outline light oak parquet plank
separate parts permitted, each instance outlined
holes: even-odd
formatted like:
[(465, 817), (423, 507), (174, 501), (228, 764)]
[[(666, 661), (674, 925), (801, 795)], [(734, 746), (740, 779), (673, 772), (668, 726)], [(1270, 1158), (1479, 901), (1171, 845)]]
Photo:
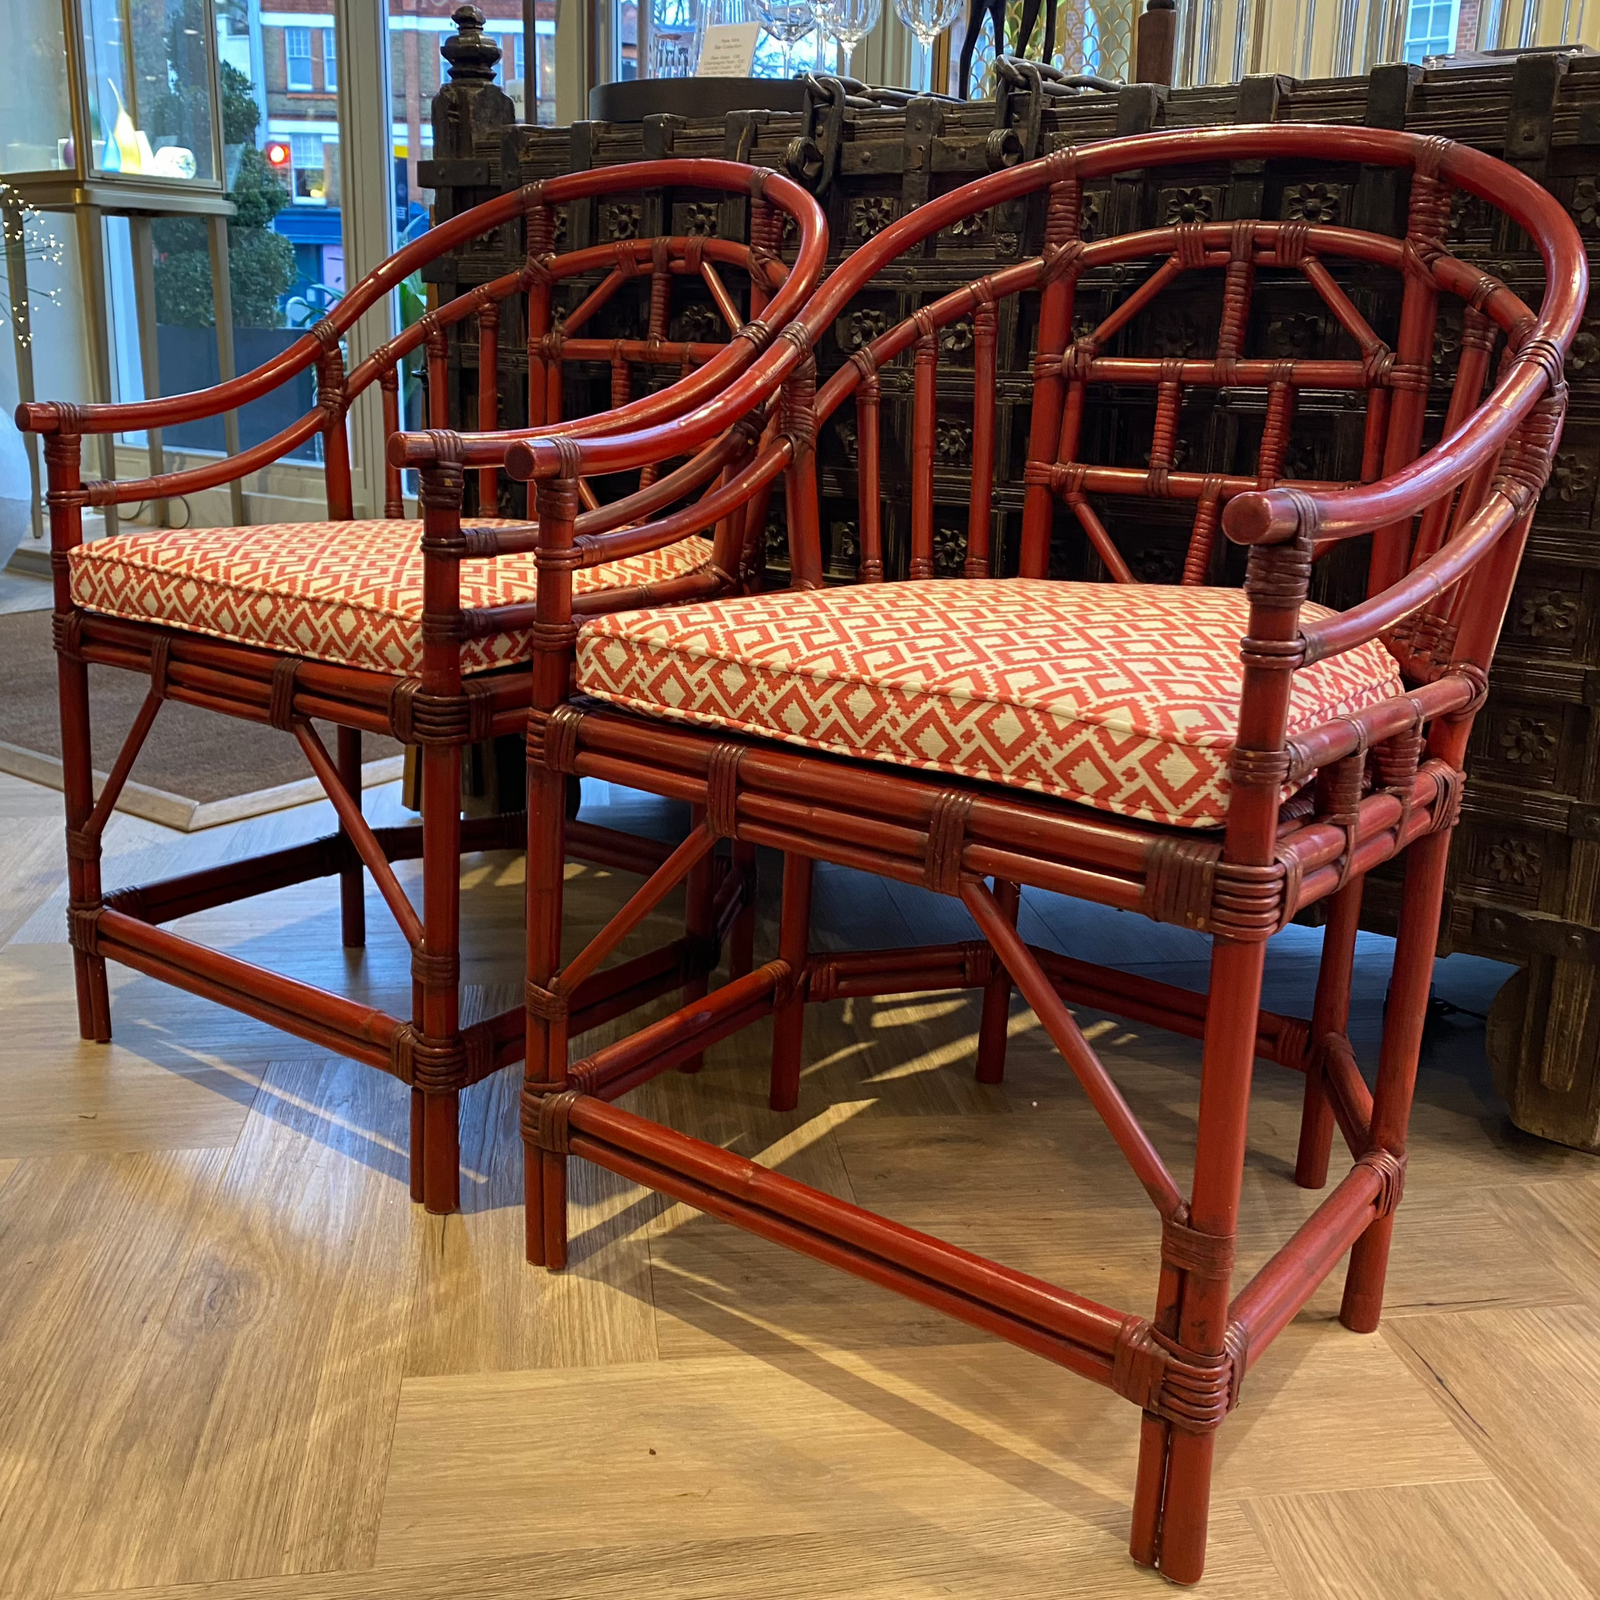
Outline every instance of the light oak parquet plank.
[[(1090, 1110), (983, 1120), (858, 1116), (834, 1134), (861, 1203), (963, 1246), (1127, 1309), (1148, 1312), (1154, 1294), (1159, 1229), (1152, 1209)], [(1388, 1299), (1389, 1316), (1484, 1306), (1563, 1304), (1579, 1298), (1569, 1276), (1540, 1253), (1528, 1250), (1497, 1204), (1500, 1191), (1419, 1186), (1408, 1190), (1395, 1230)], [(1242, 1193), (1237, 1282), (1241, 1284), (1284, 1243), (1324, 1196), (1292, 1185), (1272, 1151), (1254, 1143)], [(1301, 1315), (1310, 1321), (1336, 1318), (1343, 1271), (1334, 1272)], [(1414, 1147), (1412, 1163), (1424, 1168), (1432, 1150)], [(1187, 1178), (1188, 1163), (1173, 1161), (1174, 1170)]]
[(587, 1163), (574, 1163), (570, 1216), (577, 1247), (568, 1270), (557, 1275), (525, 1266), (519, 1123), (520, 1071), (511, 1069), (471, 1089), (463, 1096), (463, 1164), (478, 1181), (464, 1186), (463, 1213), (447, 1218), (422, 1218), (423, 1238), (411, 1308), (405, 1363), (407, 1377), (655, 1360), (656, 1343), (647, 1242), (630, 1215), (640, 1196), (633, 1187)]
[[(1099, 1417), (1061, 1409), (1060, 1395), (1085, 1391), (1079, 1380), (992, 1346), (954, 1352), (918, 1352), (900, 1368), (893, 1357), (820, 1356), (770, 1337), (755, 1360), (742, 1357), (512, 1376), (408, 1381), (404, 1390), (378, 1553), (380, 1569), (468, 1553), (487, 1556), (723, 1539), (759, 1528), (799, 1552), (830, 1545), (846, 1556), (885, 1544), (904, 1550), (907, 1529), (926, 1547), (943, 1548), (943, 1582), (964, 1594), (968, 1577), (1009, 1574), (978, 1530), (1002, 1526), (1022, 1549), (1041, 1543), (1057, 1593), (1121, 1594), (1152, 1581), (1127, 1566), (1125, 1488), (1109, 1475)], [(1215, 1553), (1215, 1593), (1278, 1593), (1256, 1553), (1234, 1541), (1224, 1506)], [(788, 1585), (744, 1592), (855, 1593), (853, 1585), (810, 1588), (796, 1572)], [(1011, 1573), (1022, 1592), (1036, 1592), (1045, 1572)], [(473, 1439), (470, 1452), (446, 1443), (449, 1436)], [(1121, 1434), (1136, 1432), (1131, 1416), (1118, 1413)]]
[(225, 1152), (199, 1150), (173, 1153), (40, 1157), (17, 1163), (0, 1196), (0, 1411), (0, 1594), (48, 1595), (69, 1584), (67, 1573), (84, 1546), (121, 1544), (138, 1520), (138, 1502), (106, 1502), (96, 1491), (96, 1481), (111, 1453), (116, 1419), (137, 1392), (145, 1359), (177, 1287), (194, 1230), (222, 1176)]
[(65, 881), (66, 863), (63, 828), (59, 818), (23, 816), (6, 818), (0, 845), (0, 947), (4, 946)]
[[(954, 1593), (977, 1600), (1119, 1600), (1159, 1593), (1159, 1580), (1129, 1564), (1114, 1527), (1101, 1539), (1091, 1530), (1067, 1545), (1049, 1512), (1026, 1507), (996, 1523), (915, 1521), (873, 1528), (862, 1538), (840, 1538), (835, 1532), (717, 1540), (679, 1540), (543, 1550), (530, 1554), (465, 1559), (460, 1562), (155, 1590), (116, 1591), (117, 1600), (461, 1600), (527, 1600), (530, 1595), (576, 1600), (614, 1600), (620, 1595), (646, 1593), (658, 1600), (749, 1600), (753, 1595), (805, 1600), (945, 1600)], [(1228, 1501), (1213, 1509), (1208, 1579), (1192, 1592), (1235, 1600), (1283, 1600), (1283, 1585), (1238, 1506)], [(105, 1594), (81, 1600), (112, 1600)]]
[(0, 772), (0, 817), (10, 820), (21, 818), (33, 818), (53, 820), (64, 827), (61, 795), (35, 783)]
[(0, 1155), (22, 1156), (230, 1146), (239, 1134), (272, 1047), (283, 1035), (115, 965), (109, 967), (115, 1040), (108, 1046), (78, 1039), (71, 951), (66, 945), (11, 945), (0, 952), (0, 1074), (6, 1085), (5, 1112), (0, 1118)]
[(1498, 1476), (1522, 1510), (1565, 1561), (1592, 1589), (1600, 1585), (1600, 1551), (1594, 1542), (1594, 1476), (1600, 1432), (1600, 1321), (1592, 1304), (1492, 1311), (1400, 1319), (1388, 1326), (1385, 1337), (1410, 1366), (1425, 1389)]
[(107, 1517), (65, 1564), (71, 1588), (122, 1587), (358, 1567), (369, 1561), (405, 1347), (406, 1308), (422, 1231), (407, 1194), (402, 1148), (408, 1100), (400, 1086), (353, 1062), (274, 1063), (213, 1201), (197, 1230), (170, 1305), (151, 1339), (135, 1391), (116, 1419), (93, 1491), (99, 1504), (137, 1507), (129, 1526)]
[(1522, 1185), (1495, 1190), (1491, 1202), (1498, 1215), (1516, 1232), (1523, 1252), (1548, 1264), (1551, 1270), (1559, 1271), (1572, 1285), (1576, 1293), (1593, 1305), (1600, 1302), (1600, 1175), (1590, 1179)]
[[(795, 1535), (833, 1530), (842, 1541), (909, 1519), (946, 1527), (1043, 1511), (1054, 1517), (1064, 1565), (1081, 1544), (1125, 1540), (1138, 1420), (1120, 1398), (1002, 1344), (859, 1352), (809, 1348), (733, 1305), (723, 1315), (741, 1355), (632, 1367), (407, 1382), (398, 1420), (377, 1562), (403, 1565), (446, 1555), (678, 1537), (721, 1539), (754, 1528)], [(1289, 1333), (1278, 1385), (1252, 1384), (1220, 1452), (1219, 1496), (1343, 1487), (1353, 1482), (1449, 1480), (1487, 1471), (1381, 1341)], [(532, 1506), (561, 1507), (549, 1518), (527, 1516)]]
[(1403, 1596), (1411, 1600), (1588, 1600), (1590, 1593), (1496, 1482), (1466, 1482), (1318, 1495), (1262, 1498), (1248, 1503), (1248, 1515), (1289, 1584), (1292, 1600), (1354, 1600), (1370, 1596)]

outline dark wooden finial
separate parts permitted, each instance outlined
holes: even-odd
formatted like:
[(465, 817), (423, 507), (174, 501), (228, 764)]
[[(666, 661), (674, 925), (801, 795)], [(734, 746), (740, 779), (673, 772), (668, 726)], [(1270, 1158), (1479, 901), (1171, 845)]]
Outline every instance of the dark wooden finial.
[(446, 39), (440, 51), (449, 66), (449, 77), (452, 82), (494, 82), (496, 66), (502, 55), (500, 46), (483, 33), (485, 15), (476, 5), (462, 4), (451, 14), (458, 33)]

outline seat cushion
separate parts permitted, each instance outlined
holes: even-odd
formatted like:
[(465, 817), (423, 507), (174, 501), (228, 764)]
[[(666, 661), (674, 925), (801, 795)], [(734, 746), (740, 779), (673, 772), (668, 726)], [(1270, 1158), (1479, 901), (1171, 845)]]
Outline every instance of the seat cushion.
[[(374, 519), (199, 529), (134, 531), (82, 546), (70, 553), (73, 600), (86, 609), (140, 622), (162, 623), (275, 651), (391, 673), (413, 673), (420, 669), (423, 562), (419, 544), (422, 525), (417, 519)], [(711, 544), (695, 536), (656, 552), (576, 572), (576, 592), (659, 582), (707, 563)], [(470, 608), (533, 601), (538, 577), (532, 553), (461, 563), (461, 604)], [(462, 669), (473, 673), (529, 658), (531, 648), (525, 631), (471, 640), (462, 647)], [(502, 519), (472, 518), (470, 527), (517, 526)]]
[[(634, 710), (854, 756), (985, 780), (1053, 795), (1118, 815), (1186, 827), (1211, 827), (1224, 822), (1242, 672), (1238, 648), (1247, 626), (1248, 602), (1238, 589), (1011, 580), (935, 579), (761, 595), (595, 617), (580, 628), (577, 678), (582, 692)], [(1385, 648), (1372, 644), (1296, 673), (1290, 723), (1292, 733), (1404, 692)]]

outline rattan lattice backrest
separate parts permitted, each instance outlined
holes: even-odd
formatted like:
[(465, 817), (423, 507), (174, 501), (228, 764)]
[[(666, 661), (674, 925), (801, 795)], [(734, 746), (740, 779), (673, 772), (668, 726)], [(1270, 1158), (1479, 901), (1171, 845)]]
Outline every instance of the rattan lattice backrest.
[[(946, 294), (855, 349), (817, 395), (815, 418), (824, 441), (836, 412), (853, 449), (861, 577), (1015, 574), (1049, 577), (1063, 513), (1080, 529), (1091, 559), (1062, 575), (1192, 584), (1225, 581), (1225, 556), (1218, 535), (1225, 506), (1243, 493), (1281, 487), (1326, 494), (1345, 482), (1307, 474), (1294, 452), (1297, 398), (1305, 391), (1364, 412), (1359, 473), (1349, 481), (1373, 484), (1418, 458), (1431, 412), (1445, 435), (1462, 426), (1480, 404), (1496, 346), (1520, 351), (1536, 319), (1507, 287), (1446, 251), (1452, 188), (1438, 176), (1439, 141), (1412, 140), (1415, 161), (1404, 238), (1303, 221), (1183, 221), (1109, 239), (1085, 239), (1084, 185), (1070, 158), (1057, 158), (1048, 193), (1042, 254)], [(1035, 297), (1032, 402), (1020, 519), (996, 507), (997, 349), (1000, 304), (1010, 295)], [(1438, 550), (1475, 510), (1488, 480), (1481, 478), (1376, 532), (1367, 582), (1374, 593)], [(1264, 282), (1281, 302), (1287, 279), (1313, 293), (1327, 333), (1312, 354), (1286, 356), (1268, 337), (1255, 305)], [(1165, 525), (1187, 516), (1180, 557), (1164, 575), (1136, 570), (1108, 523), (1137, 524), (1140, 504)], [(971, 477), (963, 545), (951, 538), (943, 439), (964, 429), (970, 438)], [(886, 450), (898, 451), (909, 472), (909, 547), (900, 563), (885, 558), (882, 508), (905, 478), (882, 470)], [(1211, 336), (1174, 341), (1162, 309), (1170, 298), (1210, 278)], [(1224, 396), (1231, 434), (1206, 471), (1185, 464), (1186, 419), (1215, 419)], [(1462, 301), (1456, 370), (1434, 383), (1434, 328), (1442, 295)], [(1409, 631), (1446, 652), (1460, 595), (1451, 594)], [(909, 364), (908, 438), (886, 436), (886, 390), (904, 389)], [(874, 284), (858, 274), (857, 294)]]

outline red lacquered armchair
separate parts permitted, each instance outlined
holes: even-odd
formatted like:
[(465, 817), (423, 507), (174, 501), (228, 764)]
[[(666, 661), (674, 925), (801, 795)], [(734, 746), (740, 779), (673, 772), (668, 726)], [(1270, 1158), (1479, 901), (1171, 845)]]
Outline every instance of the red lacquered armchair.
[[(541, 622), (530, 733), (528, 1039), (524, 1104), (529, 1259), (557, 1268), (567, 1259), (566, 1164), (576, 1155), (1030, 1349), (1131, 1399), (1143, 1415), (1130, 1547), (1135, 1560), (1189, 1583), (1203, 1571), (1213, 1440), (1250, 1367), (1352, 1246), (1341, 1317), (1356, 1331), (1377, 1326), (1463, 757), (1533, 510), (1562, 424), (1564, 355), (1586, 295), (1585, 254), (1563, 207), (1518, 171), (1446, 141), (1360, 128), (1271, 126), (1149, 135), (1063, 152), (932, 200), (853, 252), (750, 375), (674, 429), (673, 448), (702, 444), (758, 412), (774, 376), (784, 383), (769, 442), (713, 496), (725, 516), (785, 474), (791, 588), (678, 607), (579, 615), (567, 575), (607, 553), (576, 532), (577, 473), (640, 466), (668, 447), (660, 432), (512, 446), (507, 468), (538, 483)], [(1157, 1210), (1162, 1263), (1151, 1315), (1108, 1307), (892, 1222), (619, 1107), (620, 1095), (761, 1016), (773, 1016), (772, 1106), (797, 1105), (804, 1005), (831, 998), (970, 987), (982, 990), (977, 1076), (1000, 1080), (1013, 984), (1059, 1049)], [(569, 1065), (574, 997), (641, 908), (702, 861), (721, 838), (783, 852), (783, 906), (777, 955), (668, 1018)], [(1399, 167), (1411, 177), (1404, 238), (1286, 220), (1178, 224), (1085, 243), (1083, 186), (1131, 171), (1277, 158)], [(687, 800), (697, 827), (617, 921), (563, 970), (559, 964), (562, 782), (576, 772)], [(1251, 1079), (1257, 1057), (1306, 1074), (1299, 1179), (1320, 1186), (1337, 1123), (1354, 1163), (1292, 1239), (1242, 1288), (1231, 1281)], [(1042, 254), (948, 292), (861, 346), (817, 389), (814, 358), (858, 293), (895, 284), (924, 241), (984, 207), (1039, 193), (1046, 208)], [(853, 400), (858, 448), (861, 577), (884, 573), (880, 431), (890, 366), (909, 355), (912, 367), (909, 580), (824, 587), (814, 446), (820, 425)], [(1033, 885), (1207, 932), (1213, 939), (1209, 991), (1195, 993), (1026, 945), (1015, 926), (1021, 885)], [(1194, 1183), (1184, 1194), (1069, 1010), (1077, 1002), (1204, 1040)], [(982, 938), (940, 947), (818, 955), (807, 942), (812, 865), (822, 859), (960, 897)], [(996, 306), (1016, 294), (1037, 295), (1035, 382), (1018, 537), (995, 572)], [(1364, 875), (1403, 852), (1406, 883), (1376, 1089), (1368, 1091), (1346, 1037), (1352, 958)], [(963, 573), (935, 578), (934, 470), (943, 334), (971, 318), (971, 407), (975, 459)], [(1503, 209), (1543, 251), (1548, 285), (1539, 311), (1445, 248), (1451, 194), (1459, 187)], [(1359, 483), (1287, 480), (1298, 390), (1364, 396), (1365, 440)], [(1318, 360), (1264, 360), (1250, 345), (1257, 278), (1305, 283), (1345, 333), (1345, 353)], [(1184, 396), (1220, 387), (1260, 395), (1261, 430), (1226, 471), (1186, 471), (1174, 455)], [(1316, 901), (1329, 902), (1319, 982), (1309, 1020), (1261, 1010), (1262, 965), (1273, 933)], [(1193, 507), (1180, 584), (1135, 583), (1109, 509), (1123, 496)], [(1194, 274), (1222, 275), (1215, 354), (1153, 357), (1129, 347), (1166, 290)], [(1108, 388), (1149, 394), (1154, 423), (1119, 462), (1085, 449), (1085, 418)], [(1444, 297), (1463, 302), (1464, 339), (1437, 446), (1423, 452), (1435, 315)], [(1307, 602), (1317, 559), (1370, 533), (1367, 598), (1339, 613)], [(1398, 274), (1402, 306), (1385, 339), (1356, 306), (1351, 274)], [(1051, 578), (1052, 531), (1070, 516), (1108, 583)], [(1243, 588), (1215, 585), (1227, 543), (1248, 547)], [(1123, 287), (1095, 310), (1082, 285), (1119, 263)], [(672, 535), (671, 519), (629, 533), (629, 550)]]
[[(411, 1193), (434, 1212), (459, 1204), (458, 1092), (523, 1054), (522, 1009), (463, 1028), (460, 1021), (459, 862), (462, 851), (522, 847), (522, 816), (461, 820), (461, 762), (466, 745), (525, 726), (537, 581), (532, 524), (491, 515), (460, 522), (469, 438), (482, 508), (499, 508), (498, 465), (510, 440), (659, 422), (695, 408), (749, 367), (817, 282), (827, 245), (817, 204), (790, 180), (736, 162), (679, 160), (565, 176), (503, 196), (441, 225), (367, 275), (312, 332), (264, 367), (212, 390), (126, 405), (26, 404), (17, 425), (45, 435), (62, 715), (72, 938), (82, 1036), (110, 1039), (106, 960), (116, 960), (395, 1075), (412, 1089)], [(106, 896), (99, 871), (102, 831), (165, 698), (293, 732), (338, 814), (340, 831), (313, 843)], [(322, 876), (340, 877), (344, 944), (364, 944), (363, 871), (371, 876), (412, 950), (413, 1015), (407, 1020), (204, 947), (160, 925), (204, 909)], [(157, 501), (241, 480), (321, 435), (328, 520), (307, 524), (128, 532), (83, 544), (83, 508)], [(235, 457), (135, 482), (84, 481), (79, 472), (83, 437), (217, 418), (316, 368), (317, 407), (277, 435)], [(430, 372), (430, 462), (420, 521), (403, 517), (401, 458), (386, 464), (385, 517), (354, 519), (345, 417), (357, 394), (377, 383), (388, 434), (399, 428), (399, 373), (407, 355), (424, 346)], [(556, 254), (557, 224), (569, 202), (642, 184), (678, 184), (748, 203), (747, 240), (689, 237), (627, 240)], [(525, 228), (524, 264), (440, 307), (346, 374), (342, 334), (416, 268), (473, 237), (511, 225)], [(686, 936), (591, 985), (578, 1009), (589, 1027), (675, 986), (697, 993), (717, 958), (707, 931), (739, 917), (738, 881), (716, 902), (706, 882)], [(503, 328), (526, 338), (529, 428), (468, 437), (448, 431), (445, 329), (476, 319), (480, 426), (496, 426)], [(720, 591), (712, 547), (695, 526), (677, 540), (584, 573), (581, 591), (631, 594), (636, 604)], [(361, 817), (361, 734), (381, 732), (420, 748), (422, 823), (374, 830)], [(93, 790), (86, 667), (93, 662), (148, 674), (151, 688), (97, 801)], [(565, 835), (575, 857), (632, 871), (652, 871), (666, 852), (656, 843), (577, 823)], [(647, 513), (676, 482), (649, 470), (607, 507), (582, 485), (592, 520), (611, 527)], [(575, 362), (609, 366), (609, 410), (562, 421), (563, 378)], [(643, 335), (589, 339), (586, 324), (623, 293), (647, 298)], [(672, 338), (670, 319), (685, 310), (681, 282), (694, 284), (703, 339)], [(390, 864), (422, 858), (422, 908), (414, 907)], [(337, 754), (329, 754), (310, 719), (337, 725)], [(786, 221), (797, 230), (792, 269), (778, 254)], [(639, 370), (668, 387), (632, 398)]]

